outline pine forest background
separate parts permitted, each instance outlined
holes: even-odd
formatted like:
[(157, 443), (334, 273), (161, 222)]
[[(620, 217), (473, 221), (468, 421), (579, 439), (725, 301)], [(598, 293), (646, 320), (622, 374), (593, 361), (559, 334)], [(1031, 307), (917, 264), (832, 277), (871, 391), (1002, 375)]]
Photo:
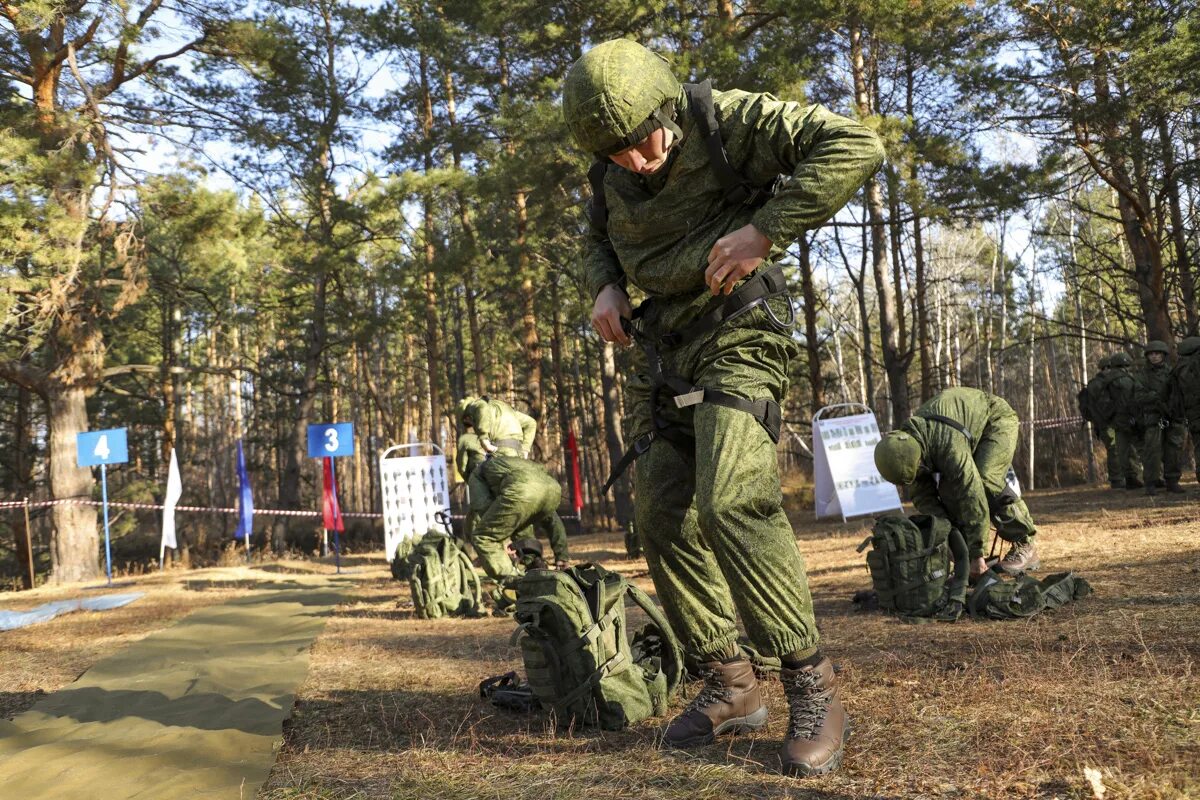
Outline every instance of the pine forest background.
[[(586, 525), (618, 525), (629, 517), (628, 483), (607, 499), (598, 490), (621, 442), (622, 353), (593, 333), (578, 259), (588, 159), (570, 147), (556, 102), (564, 70), (593, 42), (629, 35), (667, 55), (679, 76), (816, 103), (864, 120), (884, 137), (890, 161), (838, 218), (793, 246), (789, 265), (804, 353), (795, 363), (780, 457), (785, 470), (810, 471), (808, 430), (814, 409), (836, 402), (867, 402), (887, 428), (941, 388), (969, 384), (1001, 394), (1029, 421), (1017, 460), (1026, 485), (1055, 486), (1094, 478), (1087, 432), (1074, 422), (1076, 393), (1104, 353), (1196, 333), (1200, 246), (1200, 34), (1192, 0), (772, 0), (665, 3), (619, 2), (258, 0), (248, 6), (216, 0), (0, 0), (0, 499), (98, 497), (95, 476), (74, 466), (75, 431), (128, 426), (131, 462), (110, 475), (113, 500), (161, 501), (170, 449), (179, 451), (187, 504), (225, 507), (234, 504), (236, 440), (244, 438), (258, 508), (315, 508), (321, 471), (303, 452), (308, 422), (355, 421), (359, 454), (338, 464), (345, 509), (378, 508), (377, 457), (387, 444), (429, 440), (453, 448), (452, 404), (467, 393), (499, 396), (540, 419), (536, 456), (563, 479), (567, 430), (580, 438)], [(61, 503), (32, 520), (38, 570), (62, 581), (96, 573), (97, 508)], [(157, 555), (158, 514), (122, 512), (115, 517), (117, 562), (135, 566)], [(192, 513), (180, 517), (187, 559), (204, 561), (229, 540), (233, 517)], [(260, 516), (261, 544), (312, 550), (315, 524)], [(0, 512), (0, 575), (16, 575), (23, 522), (18, 512)], [(379, 538), (378, 527), (360, 522), (350, 538)]]

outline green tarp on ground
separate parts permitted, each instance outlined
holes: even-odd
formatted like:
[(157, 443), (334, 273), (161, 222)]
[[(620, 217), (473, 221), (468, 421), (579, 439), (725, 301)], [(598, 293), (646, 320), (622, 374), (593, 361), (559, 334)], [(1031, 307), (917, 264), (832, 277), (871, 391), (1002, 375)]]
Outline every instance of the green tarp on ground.
[(205, 608), (97, 663), (73, 684), (42, 699), (32, 709), (7, 722), (0, 719), (0, 796), (25, 800), (89, 800), (229, 798), (253, 798), (268, 775), (281, 741), (283, 720), (290, 715), (296, 690), (307, 673), (309, 648), (339, 598), (339, 584), (327, 579), (307, 578), (256, 584), (261, 591), (219, 606)]

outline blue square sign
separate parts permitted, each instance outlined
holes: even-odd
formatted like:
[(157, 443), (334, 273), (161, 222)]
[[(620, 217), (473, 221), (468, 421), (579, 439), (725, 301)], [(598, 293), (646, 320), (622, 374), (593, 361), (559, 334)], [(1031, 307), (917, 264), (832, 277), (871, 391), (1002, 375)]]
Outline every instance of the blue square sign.
[(126, 428), (77, 433), (77, 462), (80, 467), (124, 463), (128, 462)]
[(354, 428), (353, 423), (310, 424), (307, 431), (308, 455), (312, 458), (337, 457), (354, 456)]

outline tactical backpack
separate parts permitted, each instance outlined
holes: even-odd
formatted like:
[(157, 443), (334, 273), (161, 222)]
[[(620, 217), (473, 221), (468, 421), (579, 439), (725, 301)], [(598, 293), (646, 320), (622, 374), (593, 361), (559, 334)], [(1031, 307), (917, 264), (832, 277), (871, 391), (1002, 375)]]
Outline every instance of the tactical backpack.
[(969, 554), (963, 537), (945, 518), (917, 514), (908, 518), (901, 515), (887, 515), (877, 519), (872, 535), (859, 544), (858, 553), (870, 545), (866, 558), (880, 609), (906, 617), (954, 620), (961, 615), (965, 606), (969, 569)]
[[(554, 712), (559, 726), (598, 726), (612, 731), (664, 712), (682, 677), (682, 648), (653, 600), (618, 574), (592, 564), (582, 564), (562, 571), (532, 570), (517, 582), (514, 643), (519, 640), (527, 679), (542, 707)], [(626, 624), (625, 601), (628, 596), (648, 615), (651, 621), (632, 637)]]
[(417, 618), (433, 619), (448, 616), (478, 615), (481, 604), (481, 587), (479, 579), (467, 555), (449, 535), (432, 528), (415, 545), (406, 559), (408, 578)]

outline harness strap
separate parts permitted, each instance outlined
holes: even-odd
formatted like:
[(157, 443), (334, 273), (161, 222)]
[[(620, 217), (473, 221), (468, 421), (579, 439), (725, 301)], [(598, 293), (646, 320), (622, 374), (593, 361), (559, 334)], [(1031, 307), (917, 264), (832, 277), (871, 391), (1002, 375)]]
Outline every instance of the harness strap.
[(743, 283), (736, 291), (714, 303), (695, 320), (680, 330), (669, 332), (657, 338), (656, 344), (669, 349), (688, 343), (718, 328), (725, 323), (754, 309), (769, 299), (787, 295), (788, 289), (782, 267), (777, 263), (757, 272)]
[(713, 99), (711, 79), (697, 84), (685, 84), (683, 88), (689, 103), (689, 109), (703, 137), (709, 158), (710, 166), (725, 191), (725, 201), (731, 205), (762, 206), (770, 197), (772, 187), (756, 187), (732, 166), (720, 135), (719, 124)]
[(491, 443), (496, 447), (504, 447), (517, 450), (519, 452), (523, 450), (523, 443), (521, 440), (510, 438), (491, 441)]
[(963, 425), (954, 419), (938, 414), (922, 414), (921, 417), (925, 419), (942, 423), (956, 430), (966, 437), (969, 443), (973, 445), (976, 444), (974, 438), (968, 429)]

